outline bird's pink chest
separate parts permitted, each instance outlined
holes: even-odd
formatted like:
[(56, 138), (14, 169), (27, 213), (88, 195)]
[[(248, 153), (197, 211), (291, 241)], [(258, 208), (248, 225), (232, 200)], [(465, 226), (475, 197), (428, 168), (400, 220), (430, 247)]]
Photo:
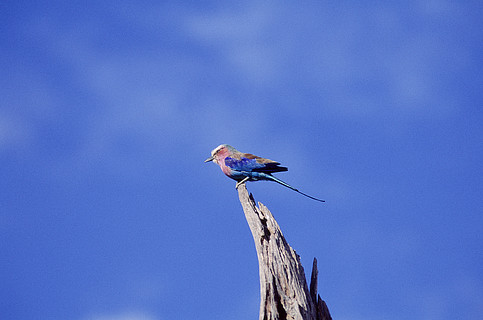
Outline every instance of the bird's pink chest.
[(229, 168), (229, 167), (225, 165), (225, 158), (227, 157), (224, 157), (219, 160), (219, 164), (221, 169), (225, 175), (230, 176), (231, 172), (231, 168)]

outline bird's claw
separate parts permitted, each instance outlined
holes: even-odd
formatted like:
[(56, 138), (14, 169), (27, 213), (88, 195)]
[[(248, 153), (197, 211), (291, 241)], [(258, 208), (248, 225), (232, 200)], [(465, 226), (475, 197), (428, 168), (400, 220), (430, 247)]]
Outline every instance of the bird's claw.
[(245, 178), (238, 182), (236, 184), (235, 188), (238, 189), (238, 187), (242, 184), (243, 184), (250, 179), (248, 178), (250, 177), (245, 177)]

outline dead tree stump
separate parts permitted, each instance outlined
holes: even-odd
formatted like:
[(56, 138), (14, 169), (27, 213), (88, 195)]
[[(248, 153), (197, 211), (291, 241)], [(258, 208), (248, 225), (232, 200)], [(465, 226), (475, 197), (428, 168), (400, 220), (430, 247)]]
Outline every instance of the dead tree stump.
[(300, 262), (300, 258), (286, 241), (275, 219), (267, 207), (260, 203), (256, 206), (253, 196), (249, 194), (244, 183), (238, 187), (239, 198), (254, 239), (259, 263), (260, 288), (261, 296), (259, 320), (282, 320), (286, 319), (295, 320), (332, 320), (326, 304), (317, 293), (317, 280), (318, 274), (317, 261), (314, 257), (310, 288), (308, 288), (303, 267)]

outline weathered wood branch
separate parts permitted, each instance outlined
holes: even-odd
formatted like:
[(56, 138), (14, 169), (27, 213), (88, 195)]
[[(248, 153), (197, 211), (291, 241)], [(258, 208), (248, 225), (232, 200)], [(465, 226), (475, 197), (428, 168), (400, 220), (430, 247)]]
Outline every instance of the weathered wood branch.
[(254, 239), (259, 263), (260, 288), (261, 296), (259, 320), (280, 320), (284, 319), (305, 320), (332, 320), (326, 304), (317, 293), (317, 281), (318, 275), (317, 260), (314, 259), (310, 288), (308, 288), (303, 267), (300, 262), (300, 258), (286, 241), (275, 219), (267, 207), (260, 203), (256, 206), (253, 196), (247, 192), (246, 186), (243, 184), (238, 187), (239, 198)]

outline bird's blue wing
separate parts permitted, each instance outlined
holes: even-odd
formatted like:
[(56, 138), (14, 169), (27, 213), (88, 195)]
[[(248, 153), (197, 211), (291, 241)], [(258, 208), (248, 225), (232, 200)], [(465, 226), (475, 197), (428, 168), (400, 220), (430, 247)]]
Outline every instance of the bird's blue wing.
[(239, 154), (231, 157), (225, 158), (225, 165), (229, 167), (233, 170), (239, 171), (271, 173), (285, 171), (289, 170), (285, 167), (281, 167), (279, 163), (275, 161), (255, 156), (251, 154)]
[(245, 157), (241, 157), (240, 159), (232, 158), (233, 157), (228, 157), (226, 158), (225, 159), (225, 165), (229, 167), (233, 170), (240, 171), (246, 171), (250, 172), (254, 170), (255, 169), (259, 169), (263, 167), (265, 165), (257, 163), (256, 159), (249, 159)]

